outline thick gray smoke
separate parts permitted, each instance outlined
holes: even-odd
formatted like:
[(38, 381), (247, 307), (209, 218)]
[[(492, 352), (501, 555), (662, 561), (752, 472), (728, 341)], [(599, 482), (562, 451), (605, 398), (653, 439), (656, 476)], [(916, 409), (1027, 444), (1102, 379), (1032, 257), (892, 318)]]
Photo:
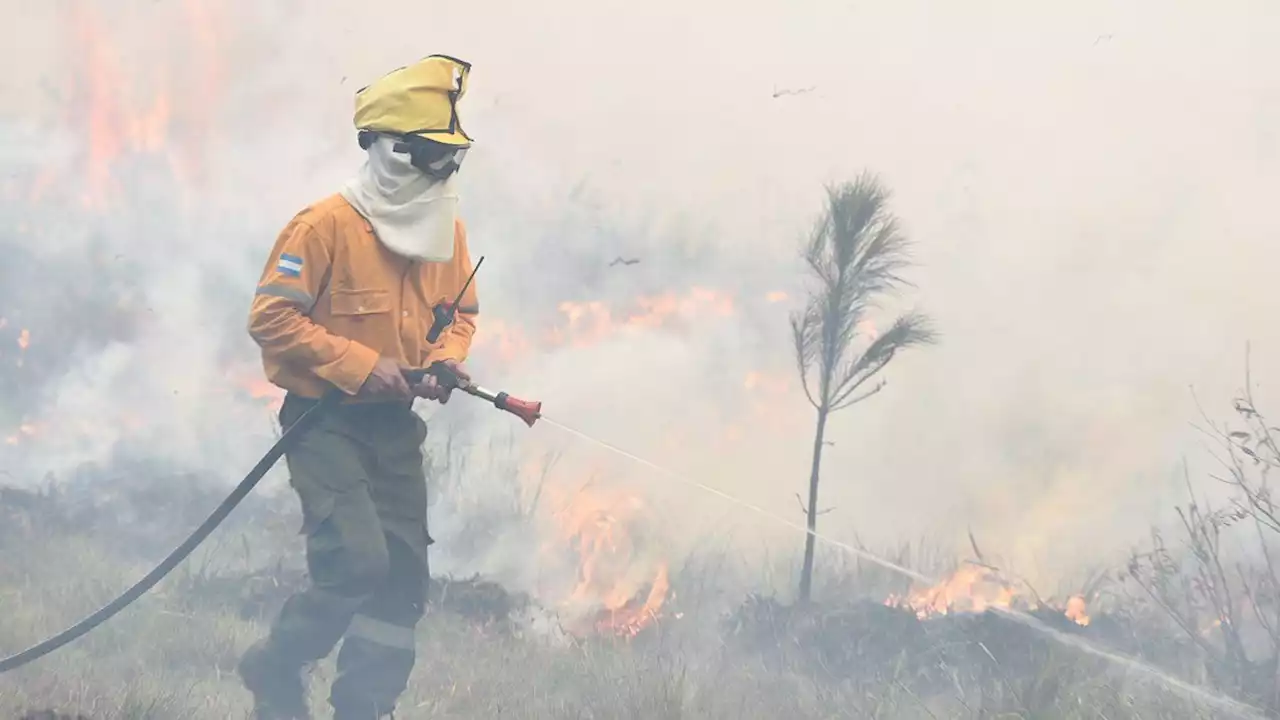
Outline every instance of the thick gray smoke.
[[(335, 190), (361, 160), (350, 125), (352, 92), (384, 72), (436, 51), (475, 63), (461, 117), (478, 144), (462, 174), (474, 255), (487, 257), (479, 282), (484, 314), (473, 364), (482, 382), (544, 399), (548, 414), (761, 505), (789, 513), (806, 484), (813, 418), (795, 382), (786, 318), (801, 286), (795, 249), (820, 207), (823, 185), (873, 169), (895, 190), (893, 207), (917, 245), (916, 291), (886, 310), (918, 307), (934, 316), (944, 341), (896, 360), (885, 392), (834, 419), (823, 478), (824, 531), (877, 546), (925, 538), (951, 544), (969, 530), (1032, 577), (1052, 579), (1126, 549), (1181, 491), (1180, 460), (1202, 461), (1190, 386), (1216, 411), (1242, 381), (1244, 343), (1251, 341), (1261, 380), (1280, 351), (1276, 295), (1264, 282), (1280, 258), (1273, 201), (1280, 188), (1280, 15), (1266, 3), (966, 3), (488, 2), (458, 3), (146, 2), (118, 0), (27, 5), (0, 41), (3, 182), (0, 362), (13, 363), (19, 329), (29, 329), (31, 343), (0, 420), (39, 427), (1, 450), (9, 473), (34, 478), (132, 449), (234, 480), (272, 439), (267, 410), (242, 390), (259, 372), (242, 324), (253, 285), (276, 232), (303, 205)], [(578, 468), (623, 478), (642, 490), (674, 549), (716, 534), (744, 553), (798, 549), (801, 538), (613, 459), (573, 450)], [(480, 454), (515, 422), (459, 401), (432, 415)], [(573, 445), (548, 427), (514, 435), (525, 453)], [(459, 485), (501, 493), (503, 479), (478, 471)], [(618, 255), (641, 263), (609, 266)]]

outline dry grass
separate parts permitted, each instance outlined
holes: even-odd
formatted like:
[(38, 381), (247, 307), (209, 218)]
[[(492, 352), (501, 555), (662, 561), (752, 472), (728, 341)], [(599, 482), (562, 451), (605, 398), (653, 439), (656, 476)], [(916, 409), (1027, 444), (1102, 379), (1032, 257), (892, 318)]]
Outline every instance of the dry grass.
[[(793, 558), (769, 567), (746, 568), (720, 553), (705, 552), (674, 566), (671, 578), (676, 595), (664, 619), (631, 641), (603, 637), (567, 641), (544, 611), (506, 615), (519, 599), (489, 585), (437, 595), (419, 631), (419, 659), (398, 718), (740, 719), (799, 718), (1143, 719), (1233, 717), (1205, 707), (1159, 681), (1138, 677), (992, 615), (959, 616), (925, 624), (874, 601), (907, 589), (900, 578), (848, 558), (820, 555), (814, 606), (788, 606), (772, 598), (744, 597), (741, 573), (772, 574), (788, 586), (797, 572)], [(270, 502), (255, 494), (199, 551), (149, 595), (90, 635), (33, 665), (0, 677), (0, 719), (48, 710), (94, 720), (246, 717), (249, 699), (232, 670), (241, 652), (262, 634), (286, 593), (303, 579), (295, 508), (290, 498)], [(217, 489), (141, 469), (119, 488), (100, 478), (67, 494), (0, 493), (0, 653), (13, 652), (62, 629), (102, 605), (139, 576), (217, 501)], [(1225, 612), (1206, 595), (1204, 577), (1221, 593), (1236, 575), (1204, 576), (1206, 565), (1220, 566), (1215, 538), (1192, 523), (1189, 538), (1213, 538), (1182, 551), (1158, 546), (1107, 589), (1110, 613), (1089, 627), (1119, 648), (1193, 682), (1215, 685), (1268, 705), (1274, 686), (1276, 659), (1280, 587), (1270, 563), (1278, 533), (1259, 533), (1270, 584), (1239, 567), (1250, 611), (1225, 629), (1210, 622)], [(1236, 480), (1253, 504), (1236, 504), (1230, 517), (1240, 521), (1252, 507), (1263, 525), (1280, 514), (1248, 473), (1280, 466), (1280, 452), (1260, 420), (1252, 434), (1221, 432), (1255, 465), (1234, 464)], [(481, 554), (506, 528), (526, 521), (532, 505), (515, 495), (488, 507), (446, 508), (469, 522), (441, 545)], [(951, 560), (917, 543), (887, 554), (896, 561), (934, 576), (944, 574)], [(331, 660), (313, 672), (312, 704), (324, 718)], [(1255, 615), (1270, 640), (1235, 658), (1227, 651), (1252, 639), (1246, 620)], [(1257, 528), (1208, 522), (1213, 533)]]
[[(946, 664), (947, 653), (913, 657), (904, 652), (871, 667), (834, 671), (806, 659), (804, 644), (785, 632), (774, 648), (744, 645), (717, 623), (717, 611), (682, 597), (683, 620), (671, 620), (631, 642), (609, 639), (566, 643), (511, 623), (480, 623), (444, 609), (434, 608), (420, 626), (419, 662), (397, 718), (637, 718), (1177, 718), (1214, 716), (1165, 692), (1141, 691), (1107, 668), (1060, 648), (1036, 654), (1034, 671), (1000, 667), (994, 656), (985, 668), (942, 667), (951, 687), (921, 684), (921, 663)], [(246, 717), (248, 698), (231, 671), (240, 652), (265, 630), (264, 615), (241, 617), (244, 606), (229, 589), (249, 584), (229, 582), (198, 556), (150, 595), (95, 632), (34, 665), (0, 677), (0, 718), (21, 718), (26, 711), (49, 709), (99, 720)], [(46, 533), (36, 529), (0, 538), (0, 650), (23, 648), (95, 609), (145, 570), (144, 563), (107, 552), (93, 534)], [(324, 699), (332, 666), (325, 662), (313, 673), (313, 704), (319, 717), (327, 717)], [(242, 528), (228, 531), (215, 550), (243, 565), (232, 549), (240, 545), (234, 533), (253, 532), (257, 544), (285, 539)], [(284, 578), (295, 577), (296, 566), (285, 563), (276, 571)], [(283, 554), (295, 545), (278, 546)]]

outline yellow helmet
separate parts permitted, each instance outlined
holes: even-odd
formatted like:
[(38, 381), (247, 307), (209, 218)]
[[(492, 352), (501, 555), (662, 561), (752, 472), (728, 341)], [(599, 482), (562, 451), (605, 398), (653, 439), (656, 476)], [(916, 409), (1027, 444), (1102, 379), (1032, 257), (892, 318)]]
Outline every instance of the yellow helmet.
[(447, 145), (468, 147), (473, 139), (462, 130), (457, 111), (457, 102), (465, 94), (471, 65), (466, 62), (446, 55), (431, 55), (413, 64), (391, 72), (356, 93), (354, 122), (357, 130), (426, 139)]

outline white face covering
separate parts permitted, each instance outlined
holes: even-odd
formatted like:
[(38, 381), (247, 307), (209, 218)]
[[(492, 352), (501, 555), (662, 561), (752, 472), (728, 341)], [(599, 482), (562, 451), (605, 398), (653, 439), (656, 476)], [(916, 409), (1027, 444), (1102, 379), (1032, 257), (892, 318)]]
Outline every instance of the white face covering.
[(373, 227), (378, 240), (391, 251), (410, 259), (431, 262), (445, 262), (453, 258), (458, 198), (454, 183), (456, 172), (442, 182), (430, 177), (411, 165), (409, 154), (393, 152), (392, 148), (397, 141), (388, 137), (379, 137), (367, 150), (367, 159), (357, 176), (347, 182), (340, 193)]

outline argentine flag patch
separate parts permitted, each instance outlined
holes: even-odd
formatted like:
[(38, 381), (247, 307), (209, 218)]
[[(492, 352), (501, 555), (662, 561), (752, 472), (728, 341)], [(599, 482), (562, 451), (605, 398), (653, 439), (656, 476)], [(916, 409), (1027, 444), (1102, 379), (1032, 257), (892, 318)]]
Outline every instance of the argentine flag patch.
[(284, 275), (291, 277), (300, 277), (303, 266), (303, 259), (298, 256), (282, 253), (279, 258), (277, 265), (277, 271)]

